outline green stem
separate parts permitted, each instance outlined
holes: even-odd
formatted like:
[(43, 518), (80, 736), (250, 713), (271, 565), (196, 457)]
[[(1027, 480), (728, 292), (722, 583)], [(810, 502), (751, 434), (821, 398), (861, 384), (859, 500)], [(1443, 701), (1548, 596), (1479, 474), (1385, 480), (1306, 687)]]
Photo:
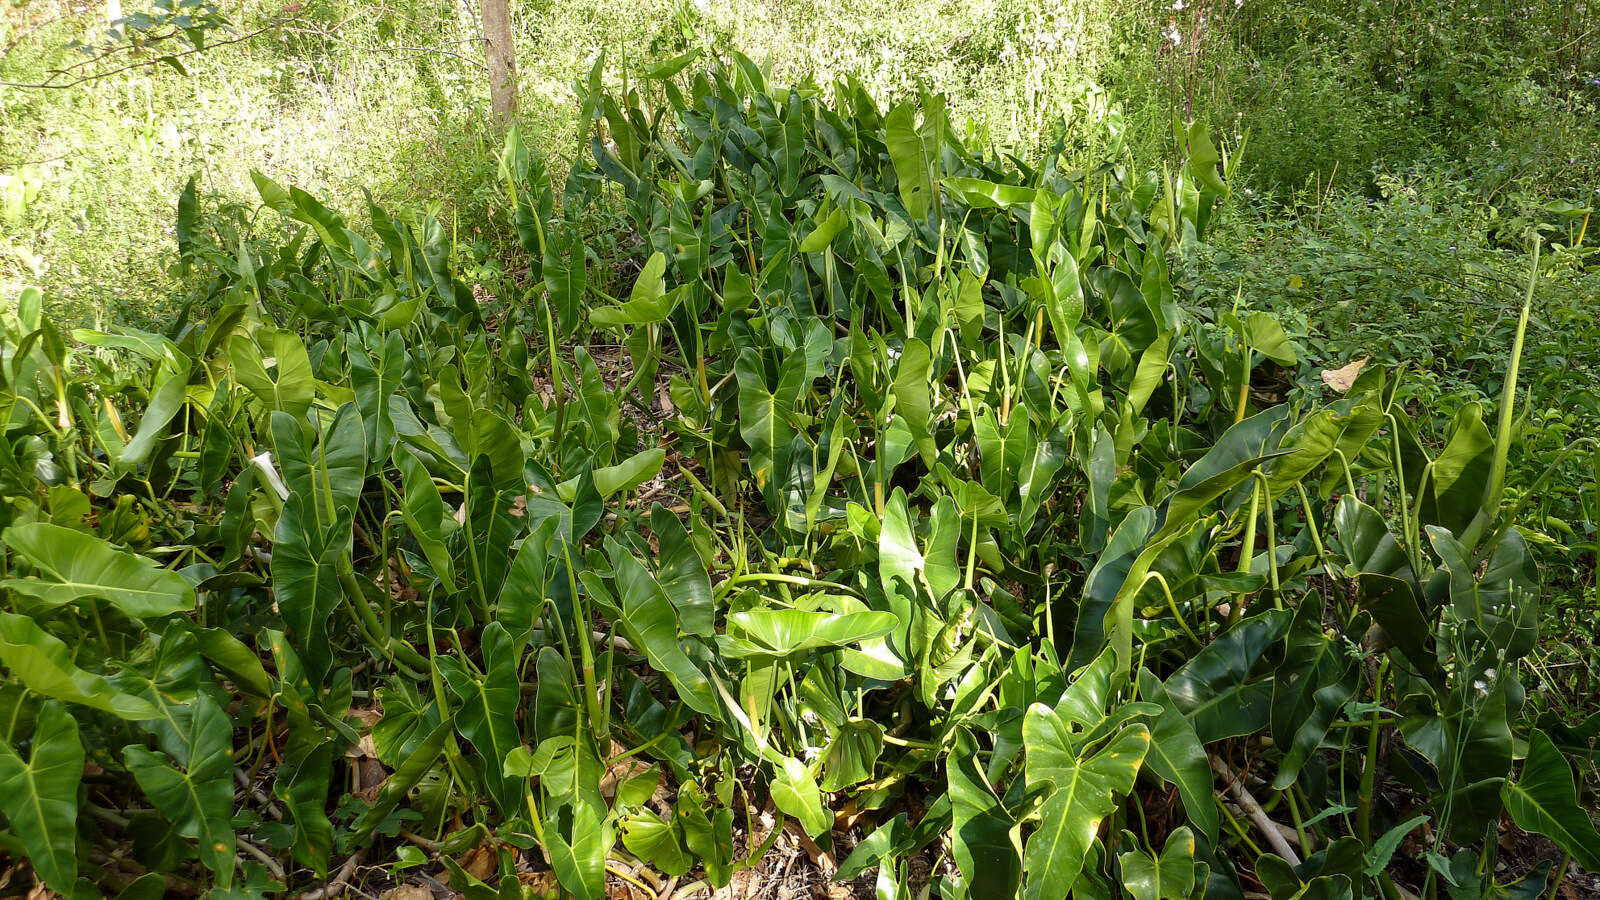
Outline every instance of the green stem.
[(1270, 586), (1273, 596), (1274, 608), (1283, 609), (1280, 588), (1279, 575), (1276, 563), (1276, 545), (1275, 518), (1272, 507), (1273, 499), (1270, 492), (1269, 480), (1258, 468), (1254, 473), (1260, 493), (1264, 498), (1267, 540), (1268, 546), (1267, 550)]
[(1546, 900), (1556, 900), (1559, 896), (1559, 892), (1572, 861), (1572, 853), (1566, 852), (1563, 856), (1560, 866), (1556, 873), (1556, 877), (1552, 886), (1547, 896)]
[[(1376, 779), (1376, 766), (1382, 723), (1381, 713), (1375, 710), (1370, 719), (1367, 745), (1360, 783), (1357, 812), (1357, 835), (1365, 846), (1372, 846), (1371, 820), (1372, 800)], [(1373, 700), (1376, 705), (1382, 703), (1384, 663), (1380, 663), (1374, 678)]]
[[(1252, 491), (1245, 534), (1236, 571), (1248, 574), (1251, 568), (1255, 545), (1261, 490), (1259, 482)], [(1235, 604), (1229, 615), (1230, 624), (1236, 623), (1242, 619), (1244, 605), (1242, 601)]]

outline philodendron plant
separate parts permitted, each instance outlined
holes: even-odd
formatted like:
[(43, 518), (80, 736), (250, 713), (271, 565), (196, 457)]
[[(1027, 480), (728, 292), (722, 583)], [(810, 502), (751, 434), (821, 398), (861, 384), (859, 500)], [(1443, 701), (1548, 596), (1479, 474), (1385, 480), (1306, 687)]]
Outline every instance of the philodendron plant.
[[(0, 846), (63, 896), (264, 895), (324, 882), (342, 891), (363, 861), (399, 881), (423, 866), (466, 897), (659, 895), (689, 883), (720, 889), (790, 835), (883, 897), (1088, 898), (1496, 896), (1546, 887), (1544, 869), (1512, 887), (1495, 883), (1498, 830), (1510, 822), (1549, 838), (1583, 868), (1600, 868), (1568, 760), (1595, 761), (1573, 731), (1535, 728), (1523, 713), (1522, 664), (1537, 640), (1539, 575), (1503, 494), (1517, 377), (1509, 372), (1494, 435), (1470, 407), (1441, 449), (1418, 440), (1392, 374), (1373, 370), (1325, 404), (1276, 394), (1277, 371), (1302, 364), (1295, 339), (1264, 312), (1194, 308), (1169, 269), (1226, 201), (1228, 166), (1203, 124), (1184, 125), (1176, 170), (1142, 168), (1113, 140), (1077, 170), (1059, 147), (1029, 162), (965, 143), (935, 95), (884, 108), (855, 83), (771, 89), (762, 70), (738, 55), (709, 69), (679, 57), (609, 90), (602, 58), (580, 88), (581, 158), (560, 187), (513, 130), (501, 159), (507, 213), (531, 259), (527, 277), (482, 300), (443, 224), (374, 207), (360, 228), (305, 193), (256, 177), (262, 208), (244, 221), (205, 216), (192, 187), (181, 206), (180, 255), (203, 285), (166, 331), (57, 331), (30, 292), (4, 324), (0, 528), (5, 551), (0, 700)], [(638, 259), (604, 258), (606, 220), (637, 235)]]

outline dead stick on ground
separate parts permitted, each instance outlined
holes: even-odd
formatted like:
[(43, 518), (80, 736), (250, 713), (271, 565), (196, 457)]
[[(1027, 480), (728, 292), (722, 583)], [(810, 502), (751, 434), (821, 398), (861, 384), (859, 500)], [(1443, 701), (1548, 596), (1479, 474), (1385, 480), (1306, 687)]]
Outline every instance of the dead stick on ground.
[(343, 863), (333, 880), (321, 887), (299, 895), (298, 900), (330, 900), (343, 894), (354, 871), (364, 858), (366, 847), (358, 850)]
[(1212, 769), (1225, 780), (1228, 788), (1276, 853), (1292, 866), (1300, 866), (1301, 860), (1257, 801), (1244, 785), (1218, 757), (1210, 757)]

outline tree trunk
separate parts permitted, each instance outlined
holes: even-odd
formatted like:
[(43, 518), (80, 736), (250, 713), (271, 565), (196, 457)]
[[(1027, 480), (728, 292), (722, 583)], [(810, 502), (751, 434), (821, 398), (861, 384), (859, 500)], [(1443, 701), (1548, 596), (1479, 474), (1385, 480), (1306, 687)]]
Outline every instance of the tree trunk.
[(486, 59), (489, 75), (492, 111), (496, 119), (502, 122), (509, 121), (517, 106), (517, 93), (515, 55), (508, 0), (481, 0), (482, 18)]

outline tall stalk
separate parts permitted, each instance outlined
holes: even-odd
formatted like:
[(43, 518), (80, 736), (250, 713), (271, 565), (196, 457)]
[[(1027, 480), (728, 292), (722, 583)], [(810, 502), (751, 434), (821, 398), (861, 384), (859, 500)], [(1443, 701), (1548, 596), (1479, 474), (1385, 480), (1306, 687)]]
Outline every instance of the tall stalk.
[(1520, 366), (1531, 309), (1537, 283), (1541, 244), (1536, 234), (1533, 239), (1533, 251), (1527, 287), (1511, 352), (1498, 410), (1497, 433), (1490, 481), (1479, 510), (1463, 536), (1463, 544), (1468, 547), (1474, 547), (1495, 519), (1503, 496), (1507, 464), (1515, 413), (1515, 398)]

